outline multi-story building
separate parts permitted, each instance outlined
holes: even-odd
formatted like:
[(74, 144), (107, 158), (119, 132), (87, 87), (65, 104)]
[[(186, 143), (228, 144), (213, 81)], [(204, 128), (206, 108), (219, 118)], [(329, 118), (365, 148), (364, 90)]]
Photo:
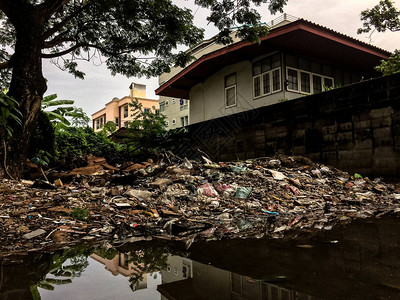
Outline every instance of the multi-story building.
[(146, 98), (146, 85), (134, 83), (132, 83), (129, 88), (130, 88), (130, 96), (125, 96), (120, 99), (116, 97), (111, 100), (110, 102), (106, 103), (104, 108), (92, 114), (93, 129), (96, 132), (100, 131), (105, 124), (110, 121), (114, 122), (117, 127), (116, 129), (127, 126), (127, 122), (133, 120), (131, 109), (133, 108), (128, 105), (133, 101), (136, 101), (141, 104), (144, 111), (158, 112), (159, 108), (159, 101), (154, 99), (150, 99)]
[(160, 113), (166, 116), (166, 127), (169, 131), (169, 129), (174, 129), (183, 127), (189, 125), (189, 101), (185, 99), (179, 98), (174, 98), (161, 96), (159, 101), (160, 107)]

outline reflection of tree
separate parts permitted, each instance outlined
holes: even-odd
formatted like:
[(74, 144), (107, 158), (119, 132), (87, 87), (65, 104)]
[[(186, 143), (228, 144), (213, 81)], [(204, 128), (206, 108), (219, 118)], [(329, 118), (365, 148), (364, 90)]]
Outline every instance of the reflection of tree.
[[(45, 275), (43, 279), (36, 284), (31, 286), (30, 291), (31, 289), (32, 298), (36, 300), (41, 298), (40, 294), (37, 288), (39, 287), (48, 290), (54, 290), (54, 285), (60, 285), (67, 284), (72, 282), (72, 278), (80, 277), (88, 265), (88, 261), (87, 257), (91, 254), (93, 250), (85, 246), (81, 246), (70, 249), (65, 250), (60, 253), (56, 253), (52, 258), (51, 268), (49, 272)], [(64, 264), (67, 262), (68, 260), (68, 264)], [(52, 277), (48, 277), (49, 274)]]
[[(142, 281), (145, 274), (154, 272), (159, 271), (167, 267), (167, 261), (169, 254), (169, 250), (165, 247), (147, 247), (139, 249), (133, 249), (127, 254), (129, 263), (134, 263), (135, 272), (131, 274), (129, 280), (131, 289), (134, 290), (135, 285)], [(132, 246), (136, 248), (138, 246)]]

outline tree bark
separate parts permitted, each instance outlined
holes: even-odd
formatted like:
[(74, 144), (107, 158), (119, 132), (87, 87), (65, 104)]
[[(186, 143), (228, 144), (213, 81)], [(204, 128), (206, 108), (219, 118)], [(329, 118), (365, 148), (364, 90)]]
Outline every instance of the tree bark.
[(21, 177), (28, 154), (29, 145), (31, 137), (36, 125), (37, 119), (41, 106), (41, 101), (47, 88), (46, 84), (42, 71), (41, 52), (44, 23), (44, 19), (41, 14), (41, 10), (31, 5), (24, 5), (14, 9), (19, 12), (14, 18), (10, 19), (14, 26), (16, 31), (16, 38), (15, 51), (12, 62), (12, 79), (10, 85), (9, 95), (13, 97), (19, 104), (19, 109), (23, 115), (22, 126), (15, 124), (12, 126), (14, 131), (12, 137), (8, 142), (8, 149), (11, 150), (7, 154), (6, 168), (11, 176), (17, 179)]

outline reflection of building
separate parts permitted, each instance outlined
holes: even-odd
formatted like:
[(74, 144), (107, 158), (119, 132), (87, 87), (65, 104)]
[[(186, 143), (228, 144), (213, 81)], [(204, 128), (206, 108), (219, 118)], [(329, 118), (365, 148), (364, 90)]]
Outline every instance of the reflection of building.
[(209, 265), (204, 264), (184, 258), (176, 256), (171, 256), (168, 261), (169, 265), (169, 269), (161, 271), (162, 277), (162, 285), (157, 286), (157, 290), (162, 294), (162, 300), (183, 299), (202, 299), (235, 300), (256, 299), (293, 300), (297, 299), (312, 300), (318, 298), (270, 283), (263, 282)]
[[(91, 258), (103, 264), (106, 270), (110, 271), (114, 276), (121, 275), (125, 277), (130, 277), (134, 275), (141, 275), (141, 269), (133, 262), (129, 262), (129, 253), (123, 253), (119, 252), (114, 258), (110, 259), (103, 258), (95, 253), (91, 254)], [(133, 285), (132, 288), (133, 290), (146, 289), (147, 287), (147, 276), (143, 276), (143, 279)], [(145, 275), (147, 274), (142, 274)]]
[(126, 127), (128, 121), (132, 121), (133, 118), (131, 110), (132, 108), (128, 106), (133, 100), (136, 101), (142, 105), (145, 112), (148, 111), (155, 112), (159, 109), (159, 105), (158, 100), (146, 98), (146, 85), (132, 83), (130, 86), (130, 96), (126, 96), (120, 99), (114, 97), (111, 102), (106, 103), (104, 108), (93, 114), (92, 113), (93, 128), (95, 132), (100, 131), (106, 123), (111, 121), (115, 123), (118, 129), (122, 127)]

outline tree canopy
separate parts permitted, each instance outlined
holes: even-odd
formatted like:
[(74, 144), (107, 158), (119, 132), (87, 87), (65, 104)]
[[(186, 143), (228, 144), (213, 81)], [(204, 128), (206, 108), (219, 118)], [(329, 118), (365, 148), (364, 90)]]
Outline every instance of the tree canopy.
[[(40, 111), (41, 102), (47, 87), (42, 71), (42, 59), (51, 59), (62, 69), (72, 73), (75, 77), (83, 78), (85, 74), (78, 70), (78, 60), (89, 60), (97, 59), (106, 64), (113, 74), (119, 73), (128, 76), (154, 76), (169, 71), (171, 66), (184, 66), (190, 59), (190, 53), (177, 50), (179, 44), (191, 48), (203, 39), (203, 30), (194, 26), (192, 12), (188, 9), (179, 7), (170, 0), (0, 0), (0, 71), (1, 79), (0, 86), (4, 87), (9, 85), (8, 95), (17, 101), (23, 117), (21, 125), (14, 123), (15, 129), (7, 147), (11, 150), (2, 168), (8, 170), (16, 178), (20, 177), (33, 131)], [(231, 42), (232, 27), (236, 27), (236, 35), (251, 41), (258, 41), (260, 35), (265, 35), (268, 31), (260, 22), (260, 14), (253, 7), (265, 4), (272, 13), (279, 12), (288, 0), (194, 0), (196, 5), (209, 9), (211, 15), (206, 19), (220, 30), (218, 41), (224, 43)]]
[[(40, 33), (38, 42), (41, 49), (40, 58), (51, 59), (62, 69), (68, 71), (77, 77), (82, 78), (86, 75), (77, 69), (79, 60), (88, 60), (97, 59), (105, 63), (113, 74), (119, 73), (128, 76), (154, 76), (169, 71), (172, 65), (184, 66), (190, 58), (188, 52), (175, 50), (178, 45), (193, 46), (203, 39), (203, 30), (194, 26), (192, 13), (189, 9), (181, 8), (173, 4), (171, 0), (18, 0), (12, 1), (0, 0), (0, 35), (2, 36), (0, 54), (0, 70), (10, 70), (13, 66), (13, 50), (15, 49), (16, 33), (23, 29), (20, 23), (25, 11), (39, 18)], [(248, 0), (244, 1), (224, 0), (194, 0), (197, 5), (210, 9), (210, 14), (207, 20), (212, 23), (220, 30), (219, 41), (228, 44), (231, 40), (230, 34), (234, 26), (240, 26), (236, 33), (242, 38), (257, 41), (260, 35), (266, 35), (266, 28), (260, 24), (260, 14), (251, 6), (268, 3), (270, 12), (280, 11), (287, 0)], [(12, 78), (3, 71), (2, 78)]]
[(361, 12), (361, 19), (363, 22), (363, 27), (358, 29), (358, 33), (367, 33), (375, 31), (381, 32), (385, 32), (386, 30), (395, 31), (400, 31), (400, 11), (395, 8), (393, 2), (390, 0), (381, 0), (377, 5), (370, 9), (367, 9)]
[[(372, 34), (374, 31), (383, 32), (387, 30), (394, 32), (400, 31), (400, 10), (396, 9), (396, 8), (391, 0), (381, 0), (377, 5), (370, 9), (365, 10), (361, 12), (361, 19), (363, 22), (363, 27), (358, 29), (358, 34), (364, 33), (368, 33)], [(400, 72), (400, 54), (399, 50), (395, 50), (394, 52), (387, 61), (381, 61), (381, 64), (374, 69), (380, 71), (384, 75), (388, 75)]]

